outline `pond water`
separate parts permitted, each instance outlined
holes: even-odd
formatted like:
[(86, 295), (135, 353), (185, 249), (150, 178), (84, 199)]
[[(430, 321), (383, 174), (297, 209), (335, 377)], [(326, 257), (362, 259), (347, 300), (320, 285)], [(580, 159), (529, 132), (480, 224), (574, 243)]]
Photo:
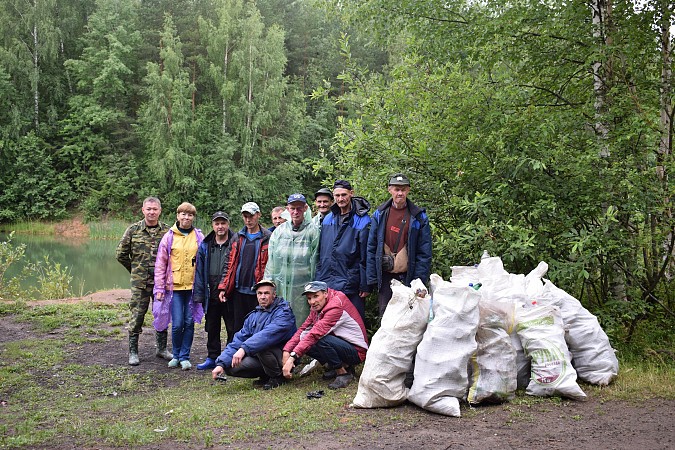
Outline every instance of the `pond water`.
[[(6, 280), (21, 273), (25, 261), (36, 262), (44, 260), (45, 255), (49, 256), (50, 262), (60, 263), (62, 268), (67, 266), (73, 279), (71, 283), (71, 290), (75, 296), (84, 295), (88, 293), (104, 290), (130, 287), (130, 276), (124, 267), (116, 261), (115, 254), (118, 240), (60, 239), (49, 236), (15, 235), (12, 239), (12, 244), (26, 244), (26, 249), (23, 262), (10, 266), (5, 275)], [(7, 234), (0, 233), (0, 243), (7, 240)], [(29, 284), (32, 280), (25, 280), (23, 284)]]

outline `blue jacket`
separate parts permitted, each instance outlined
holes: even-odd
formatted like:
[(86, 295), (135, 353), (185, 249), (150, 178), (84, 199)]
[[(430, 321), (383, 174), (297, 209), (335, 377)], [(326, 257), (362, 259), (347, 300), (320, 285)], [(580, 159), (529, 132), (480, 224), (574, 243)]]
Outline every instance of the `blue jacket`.
[(346, 220), (339, 226), (340, 207), (335, 204), (331, 207), (331, 212), (326, 215), (322, 223), (319, 248), (319, 260), (316, 273), (316, 279), (327, 283), (328, 287), (344, 293), (349, 296), (361, 292), (371, 292), (370, 288), (366, 278), (366, 262), (368, 237), (371, 220), (368, 214), (370, 207), (369, 202), (361, 197), (353, 197), (351, 201), (351, 210)]
[(242, 329), (234, 335), (232, 342), (228, 344), (216, 361), (217, 365), (224, 367), (231, 367), (233, 355), (242, 347), (247, 356), (253, 356), (259, 352), (274, 347), (282, 348), (285, 343), (294, 335), (296, 330), (295, 317), (287, 301), (280, 297), (276, 297), (271, 305), (266, 309), (258, 306), (246, 316)]
[[(193, 290), (193, 296), (194, 302), (203, 304), (205, 313), (207, 310), (210, 297), (209, 272), (210, 258), (210, 253), (208, 249), (211, 244), (215, 239), (215, 232), (211, 231), (204, 239), (200, 245), (197, 253), (195, 275)], [(224, 259), (226, 268), (229, 257), (229, 253), (233, 239), (234, 234), (232, 230), (228, 230), (227, 252)]]
[[(423, 208), (418, 207), (408, 200), (407, 202), (411, 217), (407, 244), (408, 260), (408, 270), (405, 275), (404, 284), (409, 285), (412, 280), (419, 278), (428, 285), (431, 270), (432, 250), (432, 240), (428, 216)], [(371, 225), (368, 241), (367, 258), (367, 281), (369, 285), (376, 285), (380, 290), (382, 279), (382, 258), (384, 251), (384, 239), (386, 223), (392, 199), (379, 206), (372, 216)]]

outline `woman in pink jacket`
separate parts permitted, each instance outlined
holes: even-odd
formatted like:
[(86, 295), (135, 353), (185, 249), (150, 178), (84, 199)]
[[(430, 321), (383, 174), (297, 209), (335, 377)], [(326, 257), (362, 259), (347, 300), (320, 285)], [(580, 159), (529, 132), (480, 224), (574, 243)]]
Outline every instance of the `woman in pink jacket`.
[(194, 333), (194, 322), (200, 323), (204, 314), (202, 305), (193, 303), (192, 292), (195, 274), (197, 249), (204, 238), (202, 231), (192, 226), (197, 210), (192, 204), (184, 202), (177, 209), (177, 221), (164, 236), (159, 244), (157, 258), (155, 264), (155, 277), (153, 313), (154, 318), (153, 325), (157, 331), (167, 330), (170, 321), (172, 325), (172, 358), (168, 365), (171, 369), (180, 366), (184, 371), (192, 367), (189, 359)]

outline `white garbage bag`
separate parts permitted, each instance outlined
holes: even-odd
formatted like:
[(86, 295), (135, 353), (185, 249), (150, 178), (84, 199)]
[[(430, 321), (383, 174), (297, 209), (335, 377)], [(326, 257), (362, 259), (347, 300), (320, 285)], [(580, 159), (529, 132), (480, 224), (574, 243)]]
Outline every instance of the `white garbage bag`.
[(516, 310), (517, 332), (523, 346), (525, 353), (531, 360), (531, 378), (526, 390), (527, 394), (537, 396), (550, 396), (557, 395), (579, 400), (587, 398), (585, 394), (578, 385), (576, 381), (576, 372), (571, 363), (571, 357), (564, 338), (564, 331), (560, 310), (553, 305), (541, 306), (540, 305), (521, 308)]
[[(407, 399), (408, 391), (404, 384), (405, 376), (411, 366), (414, 354), (427, 326), (429, 316), (430, 298), (425, 287), (421, 280), (415, 279), (409, 288), (396, 280), (392, 281), (392, 297), (383, 315), (380, 327), (372, 338), (360, 378), (357, 392), (351, 406), (363, 408), (390, 407), (399, 405)], [(416, 295), (417, 291), (423, 292), (421, 297)]]
[(601, 327), (596, 317), (592, 314), (576, 299), (563, 290), (557, 287), (549, 280), (545, 280), (543, 292), (539, 300), (539, 304), (554, 305), (560, 309), (564, 325), (567, 332), (565, 337), (572, 356), (572, 363), (580, 379), (589, 383), (603, 386), (607, 385), (618, 375), (619, 365), (618, 360), (606, 334)]
[(470, 404), (502, 403), (514, 398), (517, 385), (516, 351), (513, 346), (509, 334), (514, 328), (515, 303), (509, 302), (492, 301), (482, 298), (478, 302), (480, 318), (476, 339), (478, 346), (476, 354), (472, 359), (472, 379), (467, 399)]
[(408, 400), (425, 409), (437, 413), (456, 417), (460, 416), (459, 399), (464, 399), (467, 393), (468, 379), (467, 367), (470, 359), (476, 350), (475, 336), (479, 320), (478, 301), (480, 294), (469, 286), (457, 286), (445, 281), (436, 274), (431, 274), (431, 281), (433, 318), (429, 323), (417, 351), (414, 372), (414, 382), (408, 394)]

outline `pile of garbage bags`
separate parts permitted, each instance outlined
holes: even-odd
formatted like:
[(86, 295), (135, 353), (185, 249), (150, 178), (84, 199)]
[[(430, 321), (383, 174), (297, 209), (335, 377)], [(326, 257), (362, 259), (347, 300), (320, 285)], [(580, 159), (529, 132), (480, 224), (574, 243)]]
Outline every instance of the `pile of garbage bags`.
[[(518, 387), (535, 396), (560, 396), (582, 401), (586, 396), (577, 383), (577, 378), (594, 385), (608, 385), (618, 374), (618, 361), (607, 337), (595, 317), (576, 299), (544, 278), (549, 266), (542, 262), (526, 276), (507, 273), (499, 257), (484, 257), (478, 266), (454, 266), (450, 280), (446, 281), (436, 274), (431, 275), (429, 292), (420, 280), (414, 280), (409, 288), (396, 281), (392, 282), (392, 298), (382, 318), (381, 326), (373, 336), (352, 406), (362, 408), (393, 407), (407, 400), (429, 411), (450, 416), (460, 417), (459, 402), (464, 400), (473, 405), (501, 403), (513, 398)], [(406, 387), (406, 376), (412, 368), (414, 359), (414, 380), (410, 388)]]

